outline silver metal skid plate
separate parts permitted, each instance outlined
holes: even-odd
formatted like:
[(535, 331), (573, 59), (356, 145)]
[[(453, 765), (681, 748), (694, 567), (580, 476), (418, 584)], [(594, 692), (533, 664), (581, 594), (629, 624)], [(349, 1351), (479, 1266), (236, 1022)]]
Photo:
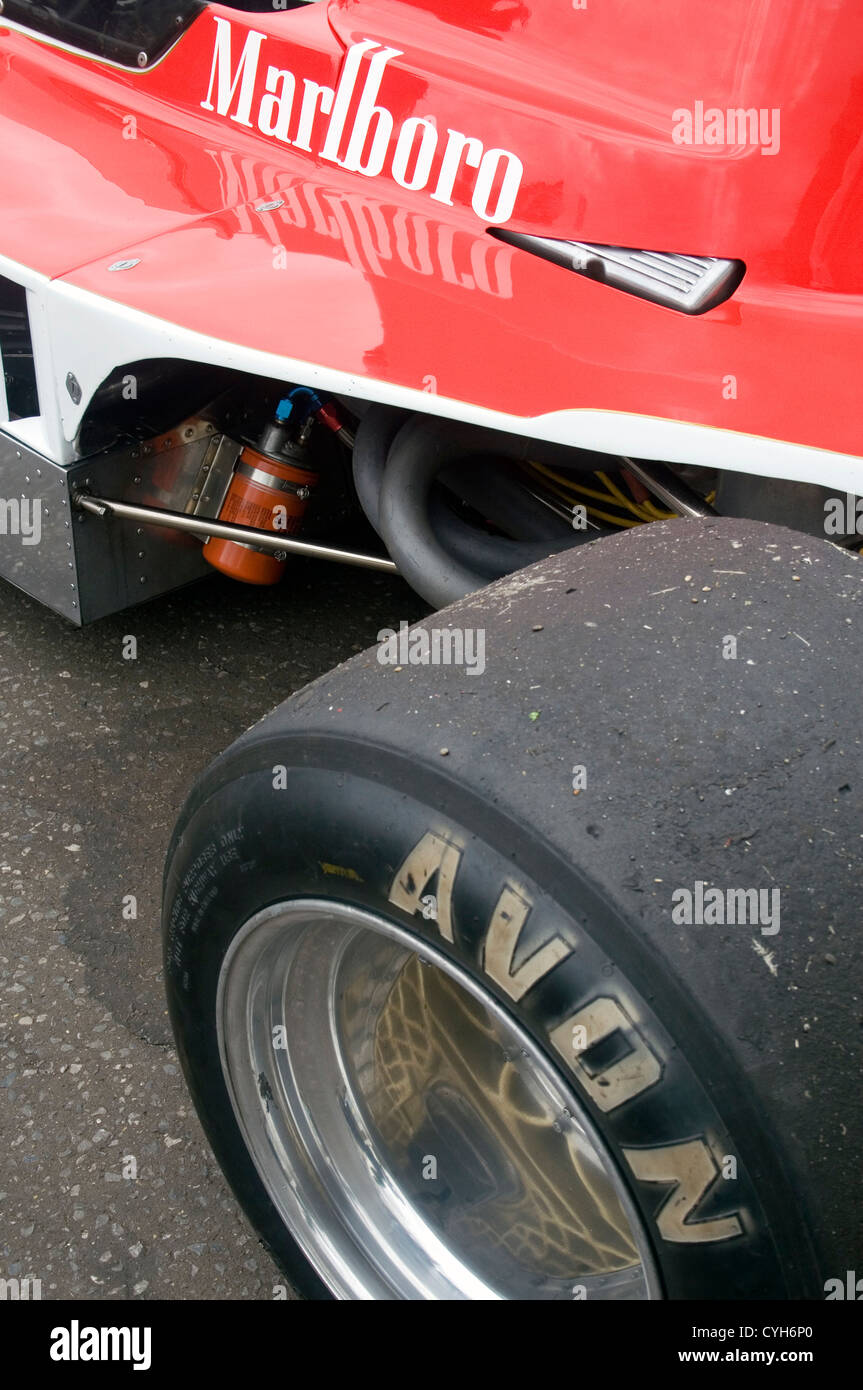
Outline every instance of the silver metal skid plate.
[[(147, 600), (212, 573), (202, 555), (200, 541), (172, 530), (110, 518), (100, 519), (72, 509), (72, 491), (79, 487), (135, 503), (194, 511), (201, 502), (202, 479), (223, 443), (210, 426), (190, 424), (184, 433), (182, 429), (151, 444), (109, 452), (67, 467), (59, 467), (0, 429), (0, 576), (75, 624), (82, 625)], [(215, 515), (221, 498), (209, 500)]]

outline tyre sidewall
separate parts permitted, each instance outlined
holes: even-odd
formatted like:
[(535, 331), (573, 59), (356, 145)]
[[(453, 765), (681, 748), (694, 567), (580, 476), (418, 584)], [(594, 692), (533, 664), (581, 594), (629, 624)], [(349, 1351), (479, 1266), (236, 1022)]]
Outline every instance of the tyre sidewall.
[[(465, 967), (517, 1019), (565, 1078), (611, 1152), (641, 1215), (669, 1298), (728, 1299), (818, 1297), (822, 1284), (791, 1162), (751, 1099), (746, 1081), (681, 984), (670, 977), (595, 885), (500, 812), (445, 776), (411, 764), (402, 755), (357, 746), (346, 762), (344, 748), (284, 739), (245, 746), (222, 768), (220, 784), (193, 798), (175, 837), (166, 878), (165, 949), (169, 1002), (184, 1069), (211, 1143), (246, 1211), (276, 1257), (304, 1294), (325, 1297), (324, 1286), (299, 1253), (260, 1182), (237, 1125), (217, 1057), (216, 999), (222, 962), (235, 935), (263, 907), (297, 898), (327, 899), (382, 914)], [(608, 1109), (599, 1087), (614, 1071), (589, 1075), (586, 1056), (568, 1056), (554, 1040), (573, 1017), (589, 1017), (599, 1001), (626, 1023), (616, 1041), (643, 1057), (649, 1085)], [(511, 982), (490, 974), (485, 957), (489, 928), (506, 890), (529, 906), (511, 961), (515, 974), (553, 938), (565, 943), (567, 954), (517, 1000)], [(413, 913), (392, 900), (405, 898), (404, 864), (428, 835), (452, 848), (450, 889), (436, 879), (407, 885), (418, 903)], [(692, 1155), (715, 1168), (715, 1177), (696, 1202), (685, 1192)], [(681, 1182), (641, 1181), (634, 1173), (646, 1153), (667, 1162)], [(682, 1203), (688, 1214), (670, 1240), (668, 1203)], [(453, 940), (441, 928), (448, 914)]]

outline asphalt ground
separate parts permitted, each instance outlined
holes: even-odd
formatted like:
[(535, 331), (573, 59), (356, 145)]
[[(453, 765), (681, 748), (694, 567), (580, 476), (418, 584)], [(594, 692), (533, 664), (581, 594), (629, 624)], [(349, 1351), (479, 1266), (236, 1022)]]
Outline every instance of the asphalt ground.
[(162, 985), (159, 919), (161, 873), (172, 826), (194, 777), (232, 740), (285, 697), (375, 640), (377, 631), (428, 611), (401, 581), (386, 575), (298, 559), (275, 590), (253, 590), (217, 576), (79, 631), (0, 581), (0, 1278), (40, 1280), (42, 1299), (273, 1299), (286, 1285), (239, 1210), (208, 1148), (187, 1094), (171, 1038)]

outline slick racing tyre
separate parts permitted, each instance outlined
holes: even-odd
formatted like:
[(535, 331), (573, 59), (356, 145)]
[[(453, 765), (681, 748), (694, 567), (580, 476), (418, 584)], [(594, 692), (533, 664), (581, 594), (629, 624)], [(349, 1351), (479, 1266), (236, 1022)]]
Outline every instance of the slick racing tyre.
[[(863, 760), (859, 735), (860, 561), (820, 541), (756, 522), (663, 522), (544, 561), (431, 616), (390, 661), (382, 647), (357, 657), (284, 704), (218, 759), (193, 792), (173, 837), (165, 883), (165, 953), (170, 1008), (185, 1073), (210, 1142), (250, 1220), (298, 1289), (308, 1296), (356, 1299), (684, 1299), (823, 1298), (825, 1281), (862, 1266), (857, 1206), (861, 1120), (859, 1073)], [(432, 661), (446, 631), (462, 664)]]

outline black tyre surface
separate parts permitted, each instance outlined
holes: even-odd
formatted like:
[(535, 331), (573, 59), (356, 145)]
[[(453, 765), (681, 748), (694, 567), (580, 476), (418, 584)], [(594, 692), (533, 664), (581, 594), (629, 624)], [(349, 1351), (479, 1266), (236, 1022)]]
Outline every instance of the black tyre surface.
[[(730, 520), (659, 523), (544, 561), (432, 616), (422, 627), (484, 630), (486, 671), (469, 675), (463, 666), (381, 665), (372, 649), (290, 699), (219, 758), (193, 791), (174, 834), (165, 881), (165, 956), (170, 1009), (186, 1076), (211, 1144), (254, 1226), (303, 1293), (326, 1297), (326, 1289), (285, 1228), (246, 1150), (221, 1073), (215, 1021), (219, 970), (235, 934), (263, 906), (305, 897), (355, 905), (383, 915), (460, 963), (517, 1020), (570, 1083), (612, 1155), (645, 1224), (667, 1298), (824, 1298), (824, 1284), (863, 1261), (860, 1217), (861, 863), (863, 760), (859, 723), (861, 569), (857, 558), (783, 528)], [(677, 924), (672, 893), (706, 887), (779, 890), (782, 916), (770, 926)], [(589, 1046), (572, 1051), (572, 1028), (587, 1024)], [(511, 930), (500, 925), (503, 894)]]

